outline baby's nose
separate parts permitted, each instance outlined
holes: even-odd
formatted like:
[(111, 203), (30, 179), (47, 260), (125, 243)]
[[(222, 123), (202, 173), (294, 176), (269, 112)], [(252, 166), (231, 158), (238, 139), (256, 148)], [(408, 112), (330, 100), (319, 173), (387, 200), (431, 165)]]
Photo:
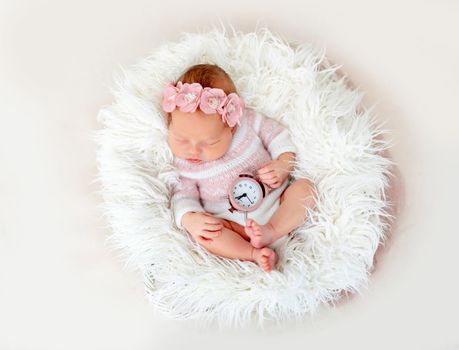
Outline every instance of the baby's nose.
[(200, 152), (200, 150), (199, 149), (195, 147), (191, 147), (189, 150), (190, 157), (191, 156), (195, 156), (195, 157), (199, 156)]

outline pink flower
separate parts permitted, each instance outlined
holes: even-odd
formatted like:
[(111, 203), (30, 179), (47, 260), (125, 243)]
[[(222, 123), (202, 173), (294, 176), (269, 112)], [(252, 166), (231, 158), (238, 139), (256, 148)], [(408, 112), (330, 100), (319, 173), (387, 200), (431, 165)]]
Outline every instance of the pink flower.
[(232, 127), (236, 124), (240, 125), (239, 119), (242, 115), (244, 107), (244, 103), (242, 99), (238, 95), (234, 93), (230, 93), (227, 97), (226, 105), (220, 108), (218, 112), (222, 115), (222, 121), (228, 123), (229, 126)]
[(176, 87), (173, 82), (169, 82), (163, 91), (163, 96), (162, 105), (163, 109), (167, 112), (172, 112), (176, 107), (176, 97), (179, 91), (182, 86), (182, 82), (178, 82)]
[(204, 113), (208, 114), (212, 114), (217, 113), (218, 109), (222, 108), (226, 101), (227, 97), (225, 93), (222, 89), (217, 88), (213, 88), (205, 87), (201, 95), (200, 108)]
[(177, 95), (176, 100), (176, 106), (180, 107), (180, 111), (185, 112), (195, 112), (200, 102), (200, 99), (203, 88), (199, 83), (191, 83), (193, 84), (184, 83)]
[(204, 87), (198, 83), (183, 83), (180, 81), (174, 86), (174, 82), (169, 82), (163, 90), (162, 106), (165, 111), (170, 113), (179, 107), (181, 112), (195, 112), (199, 106), (205, 114), (212, 114), (217, 113), (221, 115), (222, 121), (232, 127), (237, 124), (241, 125), (239, 121), (243, 113), (245, 107), (242, 98), (235, 93), (226, 94), (222, 89), (216, 88)]

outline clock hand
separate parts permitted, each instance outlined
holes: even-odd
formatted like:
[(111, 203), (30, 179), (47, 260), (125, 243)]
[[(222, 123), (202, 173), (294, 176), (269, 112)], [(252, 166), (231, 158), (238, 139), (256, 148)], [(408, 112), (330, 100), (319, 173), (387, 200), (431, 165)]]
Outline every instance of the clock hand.
[(246, 196), (248, 200), (249, 200), (252, 205), (253, 203), (248, 196)]
[(234, 198), (238, 199), (241, 199), (243, 197), (247, 197), (247, 194), (245, 193), (237, 197)]

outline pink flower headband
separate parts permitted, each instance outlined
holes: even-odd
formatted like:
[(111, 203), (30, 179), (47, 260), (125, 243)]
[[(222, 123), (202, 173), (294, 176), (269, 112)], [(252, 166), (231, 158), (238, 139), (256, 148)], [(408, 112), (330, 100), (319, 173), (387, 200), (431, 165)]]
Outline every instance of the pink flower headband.
[(239, 119), (242, 115), (244, 108), (244, 101), (235, 93), (231, 93), (227, 95), (222, 89), (206, 87), (204, 89), (200, 83), (183, 83), (179, 81), (176, 86), (170, 81), (163, 91), (162, 108), (167, 112), (172, 112), (177, 106), (183, 112), (195, 112), (198, 106), (204, 113), (209, 114), (217, 113), (221, 115), (222, 121), (227, 123), (232, 128), (236, 123), (240, 125)]

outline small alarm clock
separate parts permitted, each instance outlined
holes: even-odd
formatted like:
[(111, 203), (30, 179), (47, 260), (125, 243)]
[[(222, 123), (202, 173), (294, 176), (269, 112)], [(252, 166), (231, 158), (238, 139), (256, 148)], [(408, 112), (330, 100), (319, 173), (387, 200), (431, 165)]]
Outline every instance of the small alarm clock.
[(228, 197), (231, 205), (230, 212), (237, 210), (244, 212), (247, 219), (247, 213), (256, 210), (261, 204), (264, 198), (266, 197), (268, 190), (262, 182), (249, 172), (244, 172), (234, 179), (230, 185), (228, 191)]

